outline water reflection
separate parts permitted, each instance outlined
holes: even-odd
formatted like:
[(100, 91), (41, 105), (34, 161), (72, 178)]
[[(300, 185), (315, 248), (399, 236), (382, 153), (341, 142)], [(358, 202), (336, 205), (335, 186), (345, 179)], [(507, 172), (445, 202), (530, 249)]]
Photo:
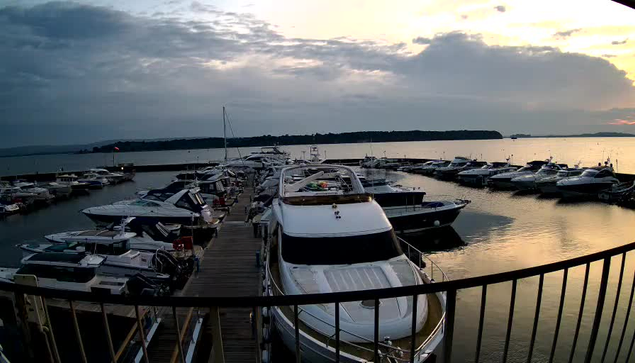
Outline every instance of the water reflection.
[(413, 234), (408, 234), (401, 237), (415, 247), (423, 252), (445, 251), (462, 247), (467, 245), (465, 242), (452, 226), (428, 230)]

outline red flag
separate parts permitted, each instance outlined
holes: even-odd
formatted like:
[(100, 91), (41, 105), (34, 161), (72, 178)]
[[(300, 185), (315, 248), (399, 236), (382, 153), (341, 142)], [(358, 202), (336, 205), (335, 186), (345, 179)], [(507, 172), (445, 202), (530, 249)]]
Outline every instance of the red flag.
[(118, 147), (114, 147), (115, 152), (116, 151), (119, 151), (119, 148)]

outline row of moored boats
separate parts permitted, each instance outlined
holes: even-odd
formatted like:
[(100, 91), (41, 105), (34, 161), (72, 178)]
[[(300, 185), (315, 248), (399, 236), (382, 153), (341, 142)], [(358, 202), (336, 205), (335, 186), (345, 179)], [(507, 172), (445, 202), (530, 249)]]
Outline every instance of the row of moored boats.
[(0, 217), (27, 211), (33, 209), (47, 205), (54, 201), (67, 199), (75, 195), (87, 194), (90, 189), (101, 189), (108, 185), (118, 184), (127, 181), (131, 181), (134, 177), (134, 171), (112, 172), (106, 169), (100, 168), (94, 168), (78, 176), (72, 173), (66, 174), (58, 174), (54, 181), (42, 182), (32, 182), (23, 180), (7, 181), (0, 181)]
[(524, 167), (513, 165), (508, 161), (490, 163), (463, 157), (455, 157), (452, 161), (446, 160), (432, 160), (421, 164), (409, 165), (367, 157), (361, 164), (365, 167), (386, 168), (435, 177), (444, 180), (453, 180), (466, 185), (481, 187), (485, 186), (495, 189), (517, 190), (525, 192), (533, 192), (549, 195), (557, 195), (566, 198), (578, 198), (591, 199), (595, 198), (618, 203), (626, 203), (633, 197), (634, 181), (621, 182), (616, 175), (610, 160), (593, 167), (581, 167), (577, 165), (570, 167), (566, 164), (556, 162), (551, 159), (530, 161)]

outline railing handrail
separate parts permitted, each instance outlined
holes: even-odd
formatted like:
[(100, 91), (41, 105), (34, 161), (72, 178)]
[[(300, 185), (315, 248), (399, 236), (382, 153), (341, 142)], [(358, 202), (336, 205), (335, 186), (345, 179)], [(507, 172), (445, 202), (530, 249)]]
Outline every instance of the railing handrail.
[(619, 255), (635, 249), (635, 241), (624, 245), (582, 256), (537, 266), (493, 274), (421, 285), (416, 285), (392, 288), (320, 294), (310, 294), (275, 296), (227, 296), (205, 297), (174, 297), (103, 295), (97, 295), (92, 293), (36, 287), (0, 282), (0, 291), (16, 292), (53, 298), (91, 302), (129, 305), (192, 307), (208, 307), (212, 306), (223, 307), (264, 307), (288, 305), (305, 305), (325, 303), (356, 301), (370, 299), (382, 299), (425, 294), (478, 287), (485, 285), (501, 283), (540, 275), (586, 264)]

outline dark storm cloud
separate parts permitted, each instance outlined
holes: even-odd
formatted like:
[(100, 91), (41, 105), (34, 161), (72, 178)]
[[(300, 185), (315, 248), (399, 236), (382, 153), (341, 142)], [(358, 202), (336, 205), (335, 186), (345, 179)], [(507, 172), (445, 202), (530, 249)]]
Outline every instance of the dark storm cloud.
[(506, 7), (502, 5), (499, 5), (494, 7), (495, 10), (502, 13), (506, 12)]
[(153, 20), (106, 8), (68, 3), (49, 3), (29, 8), (7, 7), (0, 10), (0, 107), (0, 127), (12, 132), (0, 134), (0, 143), (7, 146), (44, 143), (75, 143), (107, 139), (218, 135), (221, 128), (216, 116), (222, 104), (231, 107), (236, 134), (244, 135), (349, 131), (364, 129), (427, 129), (492, 128), (508, 134), (517, 130), (551, 132), (573, 124), (598, 125), (619, 117), (605, 117), (582, 110), (632, 105), (635, 95), (632, 85), (624, 73), (605, 60), (545, 47), (517, 47), (487, 46), (480, 37), (457, 33), (439, 34), (432, 38), (415, 38), (412, 42), (429, 45), (422, 53), (410, 55), (405, 44), (386, 44), (347, 38), (325, 39), (286, 38), (252, 15), (231, 13), (197, 3), (188, 4), (191, 11), (212, 17), (203, 21), (173, 16)]
[(553, 38), (560, 39), (565, 39), (570, 37), (575, 33), (579, 32), (583, 29), (579, 28), (576, 28), (578, 29), (572, 29), (564, 31), (560, 31), (553, 34)]

